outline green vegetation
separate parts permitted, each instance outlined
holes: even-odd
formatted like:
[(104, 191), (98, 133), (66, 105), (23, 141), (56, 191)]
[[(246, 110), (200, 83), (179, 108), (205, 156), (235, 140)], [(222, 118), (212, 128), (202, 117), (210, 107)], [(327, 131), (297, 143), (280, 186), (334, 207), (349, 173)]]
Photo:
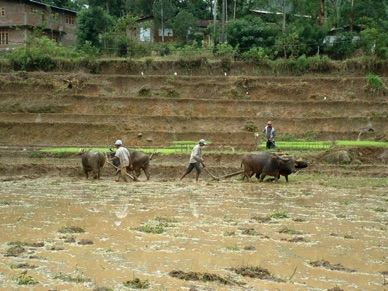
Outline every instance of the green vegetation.
[(369, 85), (373, 88), (378, 90), (386, 88), (385, 84), (384, 83), (380, 77), (374, 74), (370, 73), (369, 72), (366, 78), (367, 84)]
[(177, 220), (174, 218), (159, 217), (155, 217), (155, 218), (142, 226), (141, 227), (131, 228), (131, 230), (139, 231), (147, 233), (160, 234), (165, 232), (165, 228), (174, 226), (174, 223), (177, 223)]
[(179, 222), (174, 218), (160, 217), (155, 217), (155, 219), (154, 220), (159, 222), (160, 224), (164, 224), (164, 226), (171, 226), (171, 224)]
[(280, 219), (289, 218), (289, 216), (288, 212), (284, 211), (277, 211), (272, 213), (271, 212), (270, 217), (273, 218)]
[(28, 264), (29, 263), (16, 263), (18, 264), (14, 264), (10, 265), (10, 268), (13, 269), (33, 269), (37, 268), (37, 266)]
[(241, 250), (235, 245), (233, 246), (227, 246), (226, 249), (227, 251), (231, 251), (236, 252)]
[(62, 227), (62, 228), (58, 230), (58, 232), (63, 233), (83, 233), (86, 231), (83, 228), (75, 226), (66, 226)]
[(348, 239), (355, 239), (355, 237), (350, 234), (347, 234), (343, 236), (345, 237), (343, 238)]
[(149, 280), (145, 280), (143, 281), (138, 278), (134, 278), (133, 280), (130, 280), (123, 282), (123, 286), (135, 289), (148, 289), (150, 285)]
[(78, 274), (75, 276), (68, 275), (61, 272), (57, 275), (54, 276), (54, 279), (59, 279), (66, 282), (82, 283), (87, 282), (91, 282), (91, 280), (90, 278), (86, 278), (78, 269), (77, 272)]
[(27, 250), (20, 245), (15, 245), (9, 248), (5, 251), (4, 256), (9, 257), (17, 257), (26, 251)]
[(18, 285), (34, 285), (39, 284), (39, 282), (31, 276), (27, 276), (27, 271), (23, 271), (16, 279), (16, 281)]
[(160, 234), (164, 233), (165, 231), (164, 226), (160, 224), (156, 225), (152, 225), (146, 224), (146, 225), (139, 227), (135, 228), (131, 228), (131, 230), (134, 230), (147, 233)]
[[(384, 67), (388, 58), (388, 39), (386, 9), (386, 1), (374, 1), (372, 6), (369, 1), (326, 1), (322, 12), (321, 1), (301, 0), (277, 1), (242, 1), (236, 5), (231, 0), (224, 9), (219, 4), (215, 12), (213, 1), (173, 1), (167, 0), (143, 1), (94, 1), (74, 0), (70, 1), (50, 0), (42, 0), (40, 2), (77, 11), (76, 31), (77, 35), (77, 44), (73, 47), (65, 47), (46, 37), (51, 28), (46, 24), (56, 21), (54, 14), (35, 28), (25, 45), (17, 49), (5, 53), (0, 59), (0, 69), (7, 67), (10, 70), (67, 70), (84, 68), (93, 73), (99, 72), (103, 63), (109, 60), (131, 62), (133, 58), (141, 61), (144, 69), (151, 66), (150, 59), (170, 61), (176, 61), (176, 65), (189, 70), (202, 69), (208, 64), (216, 60), (223, 72), (229, 72), (234, 60), (242, 60), (257, 65), (257, 70), (267, 70), (276, 74), (285, 72), (299, 75), (309, 72), (336, 72), (340, 69), (348, 68), (366, 73)], [(161, 42), (142, 41), (130, 31), (164, 31)], [(267, 11), (265, 13), (253, 14), (251, 9)], [(222, 10), (225, 10), (225, 22), (221, 21)], [(329, 32), (336, 33), (329, 42)], [(144, 15), (153, 15), (152, 19), (144, 19)], [(352, 65), (346, 66), (346, 60), (350, 60)], [(217, 20), (212, 22), (215, 15)], [(342, 61), (336, 63), (331, 60)], [(203, 27), (205, 20), (207, 25)]]
[[(279, 149), (284, 150), (322, 150), (331, 148), (335, 146), (354, 147), (388, 147), (388, 142), (366, 141), (337, 141), (333, 142), (327, 141), (278, 141), (276, 144)], [(174, 154), (191, 152), (192, 148), (197, 144), (197, 141), (175, 141), (165, 148), (136, 148), (135, 150), (151, 153), (155, 152), (165, 154)], [(44, 148), (37, 152), (32, 152), (31, 157), (35, 158), (39, 158), (43, 157), (41, 152), (52, 153), (56, 153), (63, 157), (67, 157), (66, 153), (78, 153), (81, 149), (72, 147), (67, 147), (65, 148)], [(207, 142), (206, 153), (218, 153), (221, 151), (211, 151), (211, 142)], [(92, 149), (106, 153), (111, 150), (108, 148), (94, 148)], [(222, 153), (236, 153), (230, 149), (222, 150)], [(265, 143), (259, 144), (259, 149), (265, 149)]]
[(285, 227), (285, 228), (282, 229), (278, 232), (281, 233), (291, 235), (299, 235), (303, 234), (302, 232), (297, 230)]

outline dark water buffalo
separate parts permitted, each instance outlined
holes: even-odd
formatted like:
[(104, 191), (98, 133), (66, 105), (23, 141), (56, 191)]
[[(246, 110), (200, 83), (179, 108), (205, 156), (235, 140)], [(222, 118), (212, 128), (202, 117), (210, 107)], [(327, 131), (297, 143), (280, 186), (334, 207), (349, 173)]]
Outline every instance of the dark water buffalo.
[[(141, 174), (141, 170), (143, 170), (145, 175), (148, 181), (150, 178), (149, 168), (150, 158), (147, 154), (141, 151), (137, 151), (129, 150), (131, 161), (130, 159), (130, 163), (132, 163), (133, 170), (135, 181)], [(112, 162), (115, 167), (119, 167), (120, 163), (121, 162), (117, 159), (116, 159), (112, 161)], [(113, 151), (108, 154), (111, 158), (115, 156), (113, 155), (117, 152)], [(130, 166), (129, 168), (128, 166), (127, 171), (127, 172), (131, 172)]]
[(81, 149), (80, 154), (82, 154), (82, 164), (86, 177), (87, 180), (89, 176), (88, 173), (92, 171), (94, 175), (94, 179), (100, 179), (101, 173), (101, 171), (106, 161), (106, 156), (101, 152), (90, 149), (86, 151), (82, 150)]
[(277, 182), (281, 175), (285, 177), (287, 183), (288, 181), (288, 176), (293, 173), (297, 171), (297, 169), (305, 168), (309, 165), (304, 161), (299, 159), (295, 160), (292, 156), (288, 156), (275, 154), (265, 153), (258, 154), (249, 154), (244, 156), (241, 164), (244, 168), (243, 172), (244, 176), (250, 180), (251, 176), (254, 175), (262, 182), (266, 176), (273, 176)]

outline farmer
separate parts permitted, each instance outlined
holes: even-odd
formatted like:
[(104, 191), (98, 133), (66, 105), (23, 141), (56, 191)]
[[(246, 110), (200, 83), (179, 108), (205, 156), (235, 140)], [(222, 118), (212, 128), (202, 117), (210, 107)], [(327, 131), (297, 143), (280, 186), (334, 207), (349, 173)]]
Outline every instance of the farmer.
[(114, 157), (110, 159), (112, 161), (118, 158), (120, 162), (119, 169), (117, 173), (116, 183), (120, 181), (120, 174), (122, 178), (123, 178), (125, 182), (129, 182), (129, 180), (127, 174), (127, 168), (130, 164), (130, 155), (128, 150), (123, 145), (122, 141), (120, 140), (116, 140), (115, 145), (116, 149), (117, 149)]
[(204, 168), (205, 166), (204, 161), (202, 157), (202, 150), (205, 145), (206, 145), (206, 141), (202, 138), (199, 142), (192, 150), (188, 166), (185, 173), (184, 173), (180, 179), (181, 180), (195, 168), (196, 170), (196, 181), (198, 181), (199, 176), (201, 172), (201, 168), (200, 165), (201, 163)]
[(267, 124), (264, 129), (263, 132), (265, 136), (267, 141), (266, 142), (266, 148), (269, 149), (274, 148), (276, 147), (275, 142), (276, 133), (275, 128), (272, 127), (272, 121), (268, 121)]

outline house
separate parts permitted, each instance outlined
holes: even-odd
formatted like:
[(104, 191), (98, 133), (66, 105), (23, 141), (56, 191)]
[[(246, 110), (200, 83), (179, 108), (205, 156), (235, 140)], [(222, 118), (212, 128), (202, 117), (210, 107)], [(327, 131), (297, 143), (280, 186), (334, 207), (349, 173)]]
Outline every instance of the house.
[(33, 0), (0, 0), (0, 50), (14, 48), (24, 46), (27, 38), (32, 33), (34, 29), (39, 28), (47, 37), (65, 45), (73, 45), (76, 41), (76, 20), (77, 12), (70, 10), (54, 6), (50, 6)]
[[(148, 16), (137, 20), (137, 27), (131, 27), (129, 34), (130, 38), (143, 42), (161, 43), (166, 42), (174, 42), (178, 39), (174, 34), (173, 29), (165, 27), (163, 30), (154, 28), (154, 16)], [(213, 20), (200, 20), (198, 30), (196, 33), (201, 35), (203, 39), (204, 44), (207, 45), (210, 43), (210, 36), (206, 33), (206, 29), (209, 25), (213, 23)]]
[(337, 28), (333, 28), (329, 30), (327, 35), (324, 40), (323, 43), (329, 45), (333, 45), (333, 44), (340, 34), (346, 32), (352, 32), (356, 34), (354, 36), (353, 34), (352, 42), (354, 43), (360, 40), (360, 33), (362, 29), (360, 26), (353, 25), (352, 27), (349, 25), (345, 25), (345, 26)]
[(172, 28), (155, 29), (153, 24), (154, 16), (150, 16), (146, 17), (140, 18), (137, 21), (137, 26), (130, 29), (130, 37), (142, 42), (162, 43), (163, 42), (173, 42), (177, 39), (175, 38)]

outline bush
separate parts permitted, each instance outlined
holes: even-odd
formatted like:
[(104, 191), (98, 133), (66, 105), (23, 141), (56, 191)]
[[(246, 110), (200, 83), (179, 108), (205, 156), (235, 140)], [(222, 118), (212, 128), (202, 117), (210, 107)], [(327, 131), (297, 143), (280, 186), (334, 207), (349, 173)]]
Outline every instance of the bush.
[(178, 61), (178, 63), (181, 68), (190, 69), (202, 68), (204, 65), (205, 67), (208, 65), (208, 61), (206, 57), (196, 56), (190, 57), (188, 56), (184, 58), (180, 58)]
[(371, 73), (368, 73), (367, 77), (366, 75), (366, 81), (368, 85), (375, 89), (379, 90), (384, 88), (385, 86), (384, 82), (382, 81), (380, 77)]
[(309, 71), (314, 72), (321, 72), (321, 73), (330, 71), (335, 67), (333, 62), (331, 61), (329, 57), (325, 56), (314, 56), (309, 58)]
[(270, 60), (269, 55), (269, 53), (263, 48), (259, 48), (253, 47), (255, 48), (252, 48), (248, 51), (243, 53), (242, 56), (244, 60), (248, 60), (252, 61), (257, 65), (267, 65), (269, 60)]
[(237, 55), (238, 48), (234, 48), (230, 45), (226, 43), (220, 43), (222, 44), (217, 44), (215, 54), (220, 57), (233, 58)]
[(296, 59), (290, 59), (289, 61), (289, 65), (291, 72), (295, 73), (299, 75), (300, 75), (304, 73), (308, 70), (310, 61), (309, 58), (306, 57), (306, 55), (303, 55)]
[(69, 47), (63, 47), (57, 44), (56, 42), (45, 37), (37, 37), (31, 36), (27, 41), (26, 47), (21, 47), (14, 50), (7, 56), (6, 56), (10, 61), (14, 70), (23, 70), (28, 71), (35, 70), (50, 71), (56, 68), (56, 65), (60, 63), (54, 60), (58, 59), (67, 60), (67, 67), (70, 60), (84, 56), (87, 56), (88, 51), (83, 47), (81, 51), (77, 51), (75, 48)]
[(256, 126), (254, 122), (250, 121), (247, 121), (244, 126), (244, 129), (249, 132), (256, 132), (258, 131), (258, 127)]

